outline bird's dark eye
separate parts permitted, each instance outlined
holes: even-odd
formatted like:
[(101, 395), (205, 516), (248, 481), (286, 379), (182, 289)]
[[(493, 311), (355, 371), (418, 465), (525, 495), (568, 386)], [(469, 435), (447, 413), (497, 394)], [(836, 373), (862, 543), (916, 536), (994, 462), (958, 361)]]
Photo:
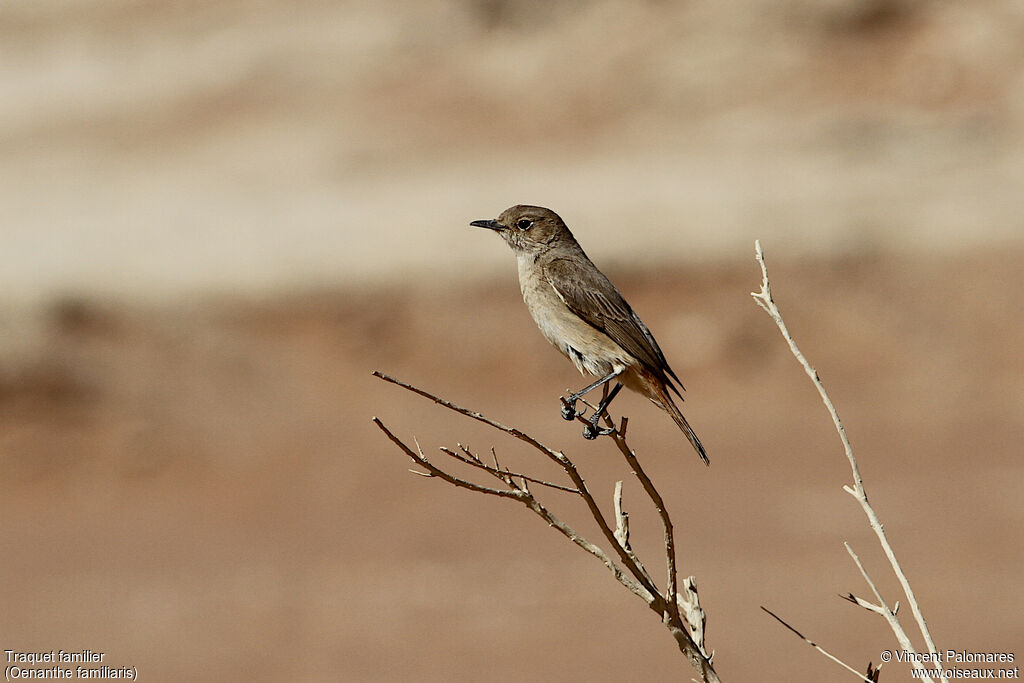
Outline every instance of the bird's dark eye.
[(532, 221), (524, 218), (525, 219), (520, 219), (517, 223), (517, 227), (521, 230), (525, 230), (529, 229), (532, 225)]

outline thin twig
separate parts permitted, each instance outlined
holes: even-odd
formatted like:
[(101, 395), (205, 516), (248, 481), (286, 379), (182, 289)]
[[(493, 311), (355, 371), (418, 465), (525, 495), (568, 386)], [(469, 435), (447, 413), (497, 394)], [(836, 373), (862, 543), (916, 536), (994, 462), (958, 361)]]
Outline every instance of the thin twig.
[(564, 455), (547, 447), (536, 439), (518, 429), (504, 425), (475, 411), (467, 409), (412, 385), (379, 371), (372, 371), (372, 375), (390, 383), (394, 384), (434, 402), (448, 409), (491, 426), (529, 444), (560, 463), (560, 458), (564, 459)]
[(392, 433), (378, 418), (374, 417), (373, 421), (385, 434), (395, 444), (405, 453), (418, 464), (428, 470), (430, 476), (440, 478), (456, 486), (481, 493), (520, 500), (524, 499), (514, 491), (482, 486), (473, 482), (456, 477), (433, 465), (424, 455), (417, 445), (417, 451), (414, 451)]
[(849, 671), (866, 683), (875, 683), (867, 678), (862, 674), (851, 666), (836, 657), (805, 636), (799, 631), (770, 610), (763, 606), (760, 608), (771, 616), (793, 633), (825, 656)]
[[(441, 446), (440, 450), (449, 456), (466, 464), (486, 472), (503, 480), (507, 477), (515, 477), (553, 489), (576, 494), (581, 493), (577, 489), (547, 481), (527, 475), (503, 469), (492, 467), (484, 463), (478, 458), (472, 455), (468, 457), (462, 455), (447, 447)], [(460, 449), (469, 454), (468, 450), (460, 445)]]

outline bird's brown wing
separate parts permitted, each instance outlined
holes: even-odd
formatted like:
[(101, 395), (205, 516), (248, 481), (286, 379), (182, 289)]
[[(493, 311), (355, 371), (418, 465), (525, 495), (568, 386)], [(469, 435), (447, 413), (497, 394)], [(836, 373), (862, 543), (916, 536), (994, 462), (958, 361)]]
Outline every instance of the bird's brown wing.
[(682, 388), (682, 384), (669, 366), (664, 355), (650, 331), (608, 279), (589, 261), (584, 268), (567, 259), (556, 258), (544, 265), (543, 270), (545, 277), (561, 300), (577, 315), (591, 326), (604, 333), (661, 379), (679, 395), (669, 376)]

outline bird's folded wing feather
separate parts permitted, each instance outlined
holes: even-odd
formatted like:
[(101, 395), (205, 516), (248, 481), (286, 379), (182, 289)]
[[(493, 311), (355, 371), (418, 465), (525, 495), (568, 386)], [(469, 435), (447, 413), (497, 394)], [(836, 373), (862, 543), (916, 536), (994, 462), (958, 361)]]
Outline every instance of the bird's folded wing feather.
[(646, 326), (607, 278), (594, 267), (582, 268), (565, 259), (554, 259), (543, 267), (545, 277), (556, 293), (569, 309), (594, 328), (603, 332), (625, 350), (657, 375), (666, 379), (666, 373), (678, 381), (653, 336)]

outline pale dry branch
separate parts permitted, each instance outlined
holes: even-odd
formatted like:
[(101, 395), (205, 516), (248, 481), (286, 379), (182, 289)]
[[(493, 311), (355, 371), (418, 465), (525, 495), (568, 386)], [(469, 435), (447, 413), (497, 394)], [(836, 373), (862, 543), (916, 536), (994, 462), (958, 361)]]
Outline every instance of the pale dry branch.
[[(663, 527), (667, 578), (665, 611), (662, 616), (664, 622), (674, 634), (687, 655), (690, 659), (693, 666), (699, 670), (701, 666), (710, 665), (712, 659), (705, 651), (702, 643), (694, 640), (691, 626), (681, 618), (677, 582), (676, 556), (673, 524), (663, 499), (625, 439), (625, 435), (628, 424), (628, 418), (623, 416), (618, 426), (606, 412), (603, 417), (608, 429), (605, 435), (611, 438), (654, 505)], [(583, 415), (578, 415), (577, 420), (586, 423), (590, 423)]]
[[(847, 595), (840, 597), (867, 610), (880, 615), (883, 615), (885, 611), (883, 607), (875, 604), (856, 596), (852, 593), (848, 593)], [(894, 608), (894, 615), (896, 611)]]
[(614, 489), (613, 502), (616, 524), (615, 533), (615, 537), (619, 544), (629, 555), (633, 559), (637, 566), (643, 573), (649, 582), (654, 583), (652, 579), (643, 564), (633, 551), (629, 543), (629, 515), (624, 508), (622, 498), (622, 481), (618, 481)]
[[(680, 643), (681, 648), (685, 646), (684, 652), (688, 654), (694, 667), (699, 669), (703, 662), (710, 664), (711, 659), (703, 648), (703, 643), (694, 640), (691, 625), (681, 617), (677, 584), (676, 555), (675, 551), (674, 528), (666, 506), (660, 494), (640, 464), (625, 438), (629, 418), (623, 415), (618, 426), (606, 412), (603, 417), (608, 429), (604, 435), (612, 439), (655, 507), (663, 526), (667, 580), (666, 596), (671, 596), (666, 601), (663, 621), (670, 629)], [(579, 413), (575, 419), (585, 424), (589, 424), (589, 417)], [(593, 411), (598, 408), (584, 401)]]
[[(852, 446), (834, 405), (827, 393), (817, 372), (806, 359), (792, 337), (773, 298), (762, 248), (760, 242), (755, 241), (755, 256), (762, 272), (761, 291), (750, 293), (757, 304), (766, 311), (776, 324), (794, 356), (811, 380), (830, 415), (843, 447), (851, 469), (854, 486), (844, 485), (843, 489), (857, 500), (866, 516), (904, 592), (929, 653), (937, 659), (937, 650), (913, 590), (895, 554), (879, 519), (868, 499), (859, 468)], [(910, 651), (904, 644), (910, 641), (895, 615), (895, 611), (888, 608), (852, 550), (846, 546), (878, 599), (884, 616), (893, 628), (901, 645)], [(943, 676), (939, 679), (945, 683), (947, 679)]]
[[(857, 555), (849, 544), (844, 542), (845, 547), (868, 585), (872, 591), (878, 603), (874, 605), (853, 596), (857, 604), (880, 615), (886, 620), (904, 651), (913, 655), (913, 660), (917, 661), (917, 652), (898, 619), (896, 609), (890, 609)], [(926, 677), (920, 680), (928, 680)]]
[(630, 551), (629, 540), (629, 530), (628, 513), (624, 510), (622, 502), (622, 482), (621, 480), (616, 483), (614, 494), (614, 507), (616, 522), (615, 537), (621, 546)]
[(701, 606), (694, 576), (689, 576), (683, 580), (683, 592), (677, 596), (677, 601), (689, 628), (691, 637), (703, 654), (709, 661), (713, 661), (713, 653), (708, 653), (705, 646), (706, 613)]
[(622, 418), (621, 428), (616, 428), (614, 421), (606, 414), (604, 418), (612, 431), (608, 434), (624, 457), (631, 470), (653, 503), (663, 526), (667, 577), (666, 594), (669, 598), (666, 605), (667, 619), (675, 626), (682, 627), (678, 603), (676, 557), (673, 525), (666, 506), (660, 494), (642, 467), (623, 435), (628, 421), (626, 417)]
[[(402, 442), (377, 417), (372, 420), (404, 453), (427, 471), (417, 473), (430, 477), (437, 477), (460, 488), (519, 501), (567, 538), (601, 561), (617, 580), (659, 614), (681, 651), (698, 673), (703, 683), (719, 683), (719, 678), (704, 648), (704, 629), (703, 610), (692, 612), (697, 624), (684, 623), (679, 611), (680, 597), (676, 591), (675, 547), (671, 522), (662, 499), (625, 440), (626, 418), (617, 430), (606, 415), (612, 429), (608, 431), (656, 508), (664, 526), (666, 559), (668, 574), (666, 592), (661, 593), (629, 544), (628, 514), (623, 508), (621, 481), (616, 487), (614, 499), (614, 529), (605, 517), (575, 465), (564, 453), (550, 448), (528, 434), (382, 373), (374, 372), (375, 376), (417, 394), (453, 411), (489, 425), (528, 444), (559, 465), (572, 482), (572, 488), (509, 470), (499, 464), (493, 447), (491, 451), (493, 466), (486, 464), (469, 449), (459, 444), (459, 451), (442, 446), (441, 451), (456, 461), (496, 478), (504, 483), (508, 490), (486, 487), (456, 476), (435, 465), (425, 457), (418, 445), (414, 450)], [(529, 489), (528, 481), (555, 490), (573, 493), (581, 497), (609, 545), (614, 549), (618, 562), (600, 547), (588, 540), (548, 510)]]

